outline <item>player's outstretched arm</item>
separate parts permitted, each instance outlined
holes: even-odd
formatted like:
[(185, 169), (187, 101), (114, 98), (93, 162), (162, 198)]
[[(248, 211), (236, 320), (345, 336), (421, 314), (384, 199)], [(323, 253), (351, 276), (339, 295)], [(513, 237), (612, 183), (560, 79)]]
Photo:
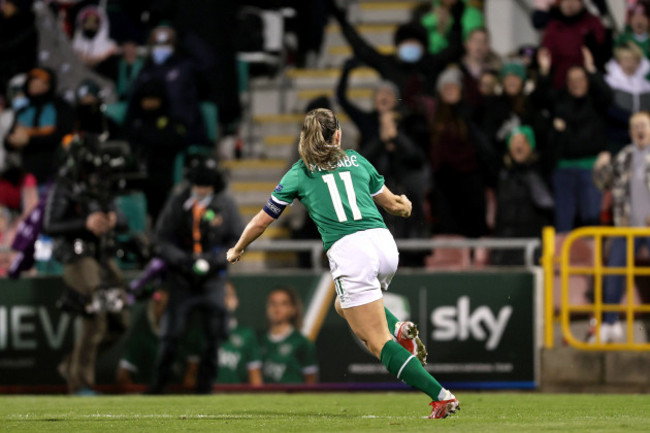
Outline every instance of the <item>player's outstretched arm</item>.
[(398, 196), (394, 194), (384, 185), (383, 191), (379, 194), (373, 197), (376, 204), (392, 215), (406, 218), (410, 217), (412, 209), (412, 203), (404, 194)]
[(266, 229), (275, 219), (262, 210), (255, 215), (245, 228), (235, 246), (227, 251), (227, 261), (232, 264), (240, 260), (241, 256), (249, 245), (260, 236), (261, 236)]

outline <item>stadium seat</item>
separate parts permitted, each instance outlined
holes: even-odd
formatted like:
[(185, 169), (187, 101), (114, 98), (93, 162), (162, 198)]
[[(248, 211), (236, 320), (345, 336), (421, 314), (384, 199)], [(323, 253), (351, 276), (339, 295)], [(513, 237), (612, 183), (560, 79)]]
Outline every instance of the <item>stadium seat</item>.
[[(441, 248), (436, 250), (430, 255), (425, 258), (425, 265), (426, 269), (435, 270), (460, 270), (469, 268), (471, 265), (470, 248)], [(440, 235), (432, 237), (435, 240), (461, 240), (466, 238), (461, 236), (451, 235)]]

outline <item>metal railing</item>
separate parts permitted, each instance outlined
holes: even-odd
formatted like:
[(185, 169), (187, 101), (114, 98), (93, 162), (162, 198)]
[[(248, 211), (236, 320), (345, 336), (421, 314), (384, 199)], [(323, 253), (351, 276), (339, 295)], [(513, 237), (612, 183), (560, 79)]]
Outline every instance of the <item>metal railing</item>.
[[(544, 230), (542, 263), (544, 268), (545, 300), (545, 346), (552, 349), (554, 345), (554, 283), (555, 265), (559, 263), (561, 287), (560, 316), (562, 335), (568, 344), (581, 350), (650, 350), (650, 343), (634, 343), (634, 323), (635, 313), (650, 313), (650, 304), (634, 305), (634, 276), (650, 276), (650, 267), (635, 266), (634, 240), (638, 237), (650, 238), (650, 228), (600, 227), (586, 227), (574, 230), (566, 236), (558, 257), (555, 250), (555, 230), (549, 227)], [(623, 343), (602, 343), (601, 338), (601, 328), (603, 313), (614, 312), (625, 313), (627, 342)], [(569, 277), (573, 275), (593, 276), (594, 282), (594, 299), (592, 304), (574, 305), (569, 302)], [(626, 238), (626, 267), (609, 267), (603, 265), (603, 240), (609, 237)], [(603, 276), (618, 275), (626, 277), (626, 288), (627, 302), (623, 304), (603, 304)], [(589, 343), (576, 339), (571, 330), (571, 315), (576, 313), (592, 314), (596, 320), (595, 342)], [(572, 266), (569, 252), (577, 239), (590, 238), (594, 239), (593, 266)]]
[[(524, 252), (525, 266), (530, 267), (535, 265), (534, 260), (535, 250), (541, 247), (540, 239), (534, 238), (520, 238), (492, 239), (486, 238), (484, 239), (397, 239), (396, 243), (400, 251), (428, 251), (436, 249), (483, 248), (492, 250), (501, 249), (519, 249)], [(322, 270), (321, 258), (324, 252), (322, 242), (315, 240), (258, 240), (247, 249), (251, 251), (272, 252), (310, 252), (312, 268), (316, 270)]]

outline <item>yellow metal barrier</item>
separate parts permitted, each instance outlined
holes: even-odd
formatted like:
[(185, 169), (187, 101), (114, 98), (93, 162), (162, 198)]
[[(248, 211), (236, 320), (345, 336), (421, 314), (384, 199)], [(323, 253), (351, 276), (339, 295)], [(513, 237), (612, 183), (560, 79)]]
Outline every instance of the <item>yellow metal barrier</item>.
[[(650, 228), (585, 227), (570, 232), (564, 240), (559, 259), (561, 279), (560, 319), (563, 337), (571, 346), (584, 350), (626, 350), (641, 351), (650, 350), (650, 343), (634, 343), (634, 313), (650, 313), (650, 305), (634, 305), (634, 276), (650, 276), (650, 267), (635, 267), (634, 240), (639, 237), (650, 237)], [(555, 256), (555, 231), (551, 228), (545, 228), (543, 235), (543, 249), (542, 264), (544, 268), (545, 282), (545, 346), (552, 349), (554, 342), (554, 301), (553, 297), (554, 285), (554, 270), (557, 260)], [(600, 328), (603, 312), (625, 312), (627, 343), (605, 343), (600, 342)], [(570, 305), (569, 300), (569, 275), (590, 275), (594, 277), (594, 303), (585, 305)], [(616, 268), (603, 266), (602, 240), (609, 237), (621, 237), (626, 239), (627, 266)], [(575, 338), (570, 329), (570, 317), (572, 313), (592, 313), (596, 319), (596, 343), (588, 343)], [(621, 275), (626, 277), (626, 288), (627, 304), (603, 304), (603, 279), (604, 275)], [(570, 266), (570, 253), (573, 243), (579, 238), (594, 238), (594, 267)]]

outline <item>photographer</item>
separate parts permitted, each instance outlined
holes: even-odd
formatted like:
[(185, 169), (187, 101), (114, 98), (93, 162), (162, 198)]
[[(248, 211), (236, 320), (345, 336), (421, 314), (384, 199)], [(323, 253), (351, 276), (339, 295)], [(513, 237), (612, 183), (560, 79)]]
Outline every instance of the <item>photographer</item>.
[(115, 206), (110, 197), (110, 186), (106, 183), (120, 158), (111, 158), (94, 139), (89, 138), (82, 140), (77, 138), (70, 145), (63, 165), (48, 197), (43, 223), (44, 231), (55, 239), (53, 257), (63, 264), (63, 280), (69, 289), (60, 300), (60, 308), (80, 314), (82, 326), (71, 353), (59, 366), (59, 371), (67, 382), (70, 394), (94, 395), (93, 386), (95, 382), (95, 363), (98, 347), (105, 335), (107, 328), (107, 313), (120, 311), (123, 305), (119, 290), (114, 288), (123, 286), (121, 274), (114, 259), (113, 240), (118, 220)]
[(198, 158), (191, 161), (187, 177), (191, 184), (169, 198), (158, 220), (154, 241), (155, 254), (167, 263), (168, 269), (166, 282), (170, 292), (168, 307), (162, 320), (159, 352), (154, 380), (147, 393), (154, 394), (163, 393), (168, 382), (180, 339), (183, 335), (192, 312), (196, 311), (200, 313), (206, 343), (201, 358), (197, 380), (196, 393), (209, 393), (218, 372), (217, 355), (219, 342), (228, 338), (228, 313), (225, 305), (226, 261), (227, 246), (236, 241), (243, 226), (234, 200), (223, 191), (225, 185), (218, 171), (216, 162), (209, 158)]

